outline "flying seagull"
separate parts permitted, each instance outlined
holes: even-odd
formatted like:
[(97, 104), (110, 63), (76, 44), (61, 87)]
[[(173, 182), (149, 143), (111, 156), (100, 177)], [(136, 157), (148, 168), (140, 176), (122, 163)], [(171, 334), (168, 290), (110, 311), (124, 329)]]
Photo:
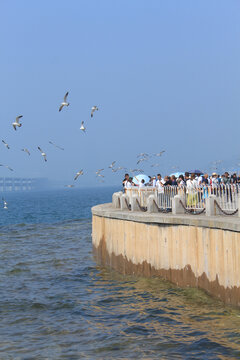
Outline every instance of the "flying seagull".
[(100, 169), (96, 171), (96, 175), (100, 174), (104, 169)]
[(138, 165), (140, 162), (148, 160), (147, 158), (140, 158), (137, 162)]
[(57, 148), (62, 149), (60, 150), (64, 150), (65, 149), (57, 145), (51, 141), (48, 142)]
[(69, 106), (69, 102), (68, 104), (67, 99), (69, 92), (67, 92), (64, 97), (64, 100), (61, 104), (59, 108), (59, 113), (61, 111), (64, 106)]
[(146, 153), (141, 153), (136, 156), (138, 157), (148, 157), (150, 156)]
[(75, 175), (74, 180), (77, 180), (78, 177), (83, 175), (83, 169), (81, 169), (81, 170), (77, 172), (76, 177)]
[(47, 161), (46, 154), (38, 145), (38, 150), (40, 151), (42, 156), (43, 156), (45, 163)]
[(160, 157), (161, 156), (162, 156), (163, 153), (165, 153), (165, 150), (164, 150), (160, 152), (153, 155)]
[(71, 184), (68, 185), (64, 185), (65, 187), (72, 188), (75, 186)]
[(116, 162), (117, 161), (114, 161), (109, 165), (109, 168), (111, 168), (111, 170), (114, 166)]
[(19, 123), (19, 119), (23, 117), (24, 116), (21, 115), (17, 116), (15, 122), (12, 123), (14, 130), (16, 130), (16, 127), (21, 127), (22, 125), (23, 124)]
[(6, 147), (8, 149), (10, 149), (10, 147), (3, 139), (2, 142)]
[(98, 177), (100, 177), (104, 178), (104, 175), (103, 175), (99, 173), (100, 174), (95, 175)]
[(86, 132), (86, 128), (84, 126), (84, 121), (82, 121), (81, 124), (80, 130), (81, 130), (85, 133)]
[(30, 154), (30, 153), (28, 149), (27, 148), (23, 148), (23, 149), (20, 150), (24, 152), (26, 152), (29, 156)]
[(2, 200), (4, 204), (4, 209), (8, 209), (7, 205), (9, 204), (4, 200), (6, 199), (2, 198)]
[(5, 167), (11, 171), (13, 171), (13, 169), (7, 165), (1, 164), (0, 165), (1, 166)]
[(91, 109), (91, 117), (93, 117), (94, 112), (99, 110), (97, 106), (93, 106)]
[(130, 172), (134, 173), (137, 172), (142, 173), (145, 171), (141, 169), (130, 169)]

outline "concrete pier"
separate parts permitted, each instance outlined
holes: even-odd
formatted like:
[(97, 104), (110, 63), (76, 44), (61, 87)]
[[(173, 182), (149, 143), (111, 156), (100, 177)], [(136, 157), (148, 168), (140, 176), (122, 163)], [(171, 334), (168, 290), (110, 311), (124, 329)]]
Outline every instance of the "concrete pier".
[(143, 276), (160, 276), (180, 286), (198, 287), (229, 304), (240, 306), (240, 224), (239, 217), (215, 216), (179, 214), (178, 215), (133, 211), (129, 211), (122, 202), (122, 209), (108, 204), (99, 205), (92, 208), (93, 221), (92, 236), (93, 248), (97, 261), (102, 264), (110, 267), (124, 274), (135, 274)]

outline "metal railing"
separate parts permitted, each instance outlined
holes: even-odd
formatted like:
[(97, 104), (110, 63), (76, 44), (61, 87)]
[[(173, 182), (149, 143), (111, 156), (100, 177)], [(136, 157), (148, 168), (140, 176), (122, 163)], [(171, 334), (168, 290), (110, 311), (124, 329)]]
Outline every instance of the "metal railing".
[(132, 202), (132, 196), (137, 195), (139, 199), (139, 202), (142, 207), (147, 207), (147, 200), (150, 195), (154, 195), (157, 206), (161, 209), (172, 209), (172, 200), (175, 195), (182, 195), (187, 209), (191, 209), (200, 210), (205, 208), (206, 204), (206, 199), (211, 195), (216, 195), (216, 200), (221, 209), (231, 211), (236, 210), (238, 206), (237, 201), (238, 194), (240, 191), (240, 186), (233, 184), (226, 185), (220, 184), (222, 185), (211, 187), (213, 186), (201, 186), (190, 189), (185, 186), (177, 187), (179, 186), (165, 186), (159, 190), (155, 188), (148, 186), (142, 188), (134, 187), (129, 188), (124, 191), (128, 195), (130, 205)]
[(232, 184), (226, 185), (220, 184), (222, 185), (211, 187), (213, 186), (200, 186), (194, 189), (188, 189), (186, 186), (186, 207), (190, 209), (201, 209), (205, 208), (206, 200), (210, 195), (216, 195), (216, 200), (220, 207), (224, 210), (236, 210), (238, 206), (237, 203), (237, 198), (239, 191), (239, 185)]

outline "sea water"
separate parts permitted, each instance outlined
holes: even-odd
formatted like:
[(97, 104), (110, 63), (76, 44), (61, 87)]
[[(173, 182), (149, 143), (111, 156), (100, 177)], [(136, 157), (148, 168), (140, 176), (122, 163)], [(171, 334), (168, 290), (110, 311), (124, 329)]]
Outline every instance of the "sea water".
[(0, 359), (186, 359), (235, 359), (240, 357), (240, 310), (228, 306), (196, 289), (183, 289), (158, 278), (150, 279), (132, 276), (123, 276), (109, 269), (97, 265), (92, 256), (91, 231), (91, 206), (110, 201), (114, 188), (100, 188), (98, 189), (66, 189), (53, 191), (20, 193), (5, 193), (4, 196), (8, 203), (8, 211), (0, 207)]

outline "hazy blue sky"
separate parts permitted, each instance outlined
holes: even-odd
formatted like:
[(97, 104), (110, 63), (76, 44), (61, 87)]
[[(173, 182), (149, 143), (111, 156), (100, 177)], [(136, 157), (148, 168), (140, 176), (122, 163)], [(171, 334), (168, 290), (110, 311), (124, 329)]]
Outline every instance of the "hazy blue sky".
[[(26, 0), (2, 0), (0, 16), (1, 41), (0, 48), (1, 79), (0, 96), (1, 139), (5, 139), (12, 147), (9, 151), (0, 143), (0, 163), (11, 165), (16, 170), (12, 173), (0, 167), (0, 176), (43, 176), (52, 179), (62, 179), (70, 184), (76, 172), (83, 167), (86, 175), (78, 179), (78, 185), (97, 185), (97, 181), (94, 172), (99, 168), (108, 166), (113, 160), (117, 160), (117, 166), (136, 167), (136, 155), (140, 152), (156, 153), (165, 148), (166, 152), (161, 159), (159, 169), (154, 170), (148, 165), (143, 165), (146, 173), (171, 172), (174, 165), (182, 170), (193, 168), (209, 169), (211, 161), (223, 159), (229, 167), (235, 166), (240, 154), (239, 144), (240, 114), (240, 0), (200, 0), (144, 0), (63, 0), (40, 1)], [(70, 106), (59, 113), (58, 108), (66, 91), (69, 91)], [(23, 114), (23, 126), (15, 132), (11, 124), (18, 114)], [(107, 183), (117, 183), (122, 174), (112, 174), (109, 169), (105, 174)], [(38, 144), (46, 151), (49, 161), (45, 164), (37, 149)], [(94, 118), (90, 118), (91, 105), (98, 105), (99, 109)], [(64, 147), (65, 152), (51, 147), (49, 139)], [(85, 136), (79, 129), (83, 119), (88, 130)], [(30, 148), (31, 157), (19, 150), (23, 147)], [(158, 159), (152, 159), (149, 164), (158, 162)]]

